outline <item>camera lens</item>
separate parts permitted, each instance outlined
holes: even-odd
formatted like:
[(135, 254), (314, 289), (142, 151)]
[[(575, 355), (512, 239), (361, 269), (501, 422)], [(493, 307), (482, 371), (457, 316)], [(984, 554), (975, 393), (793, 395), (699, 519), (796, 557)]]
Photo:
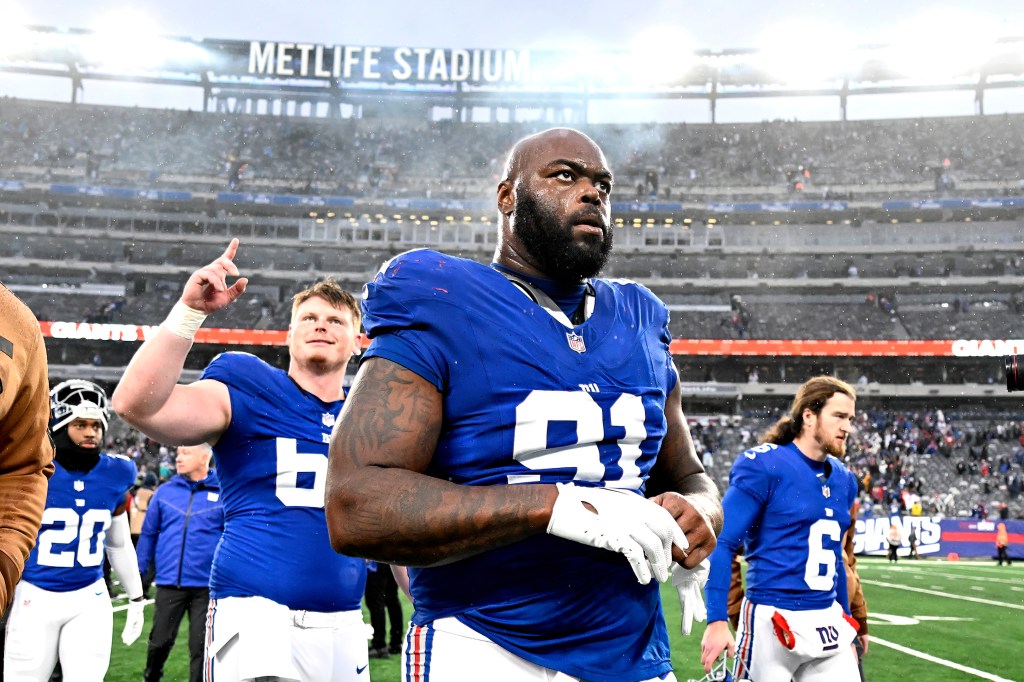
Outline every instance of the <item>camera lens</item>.
[(1024, 390), (1024, 355), (1012, 355), (1004, 357), (1004, 364), (1007, 388), (1008, 392), (1020, 391)]

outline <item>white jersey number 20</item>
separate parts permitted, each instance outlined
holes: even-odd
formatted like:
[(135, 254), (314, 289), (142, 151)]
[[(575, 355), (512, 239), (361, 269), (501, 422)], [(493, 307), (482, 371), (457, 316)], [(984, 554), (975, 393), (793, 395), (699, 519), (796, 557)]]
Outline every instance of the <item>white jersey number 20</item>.
[[(80, 515), (72, 508), (46, 508), (43, 513), (42, 526), (64, 524), (58, 528), (50, 528), (39, 534), (37, 560), (40, 565), (63, 568), (72, 568), (76, 562), (81, 566), (90, 567), (99, 565), (102, 561), (106, 532), (111, 523), (111, 512), (107, 509), (90, 509)], [(62, 551), (56, 551), (54, 547), (68, 547)]]

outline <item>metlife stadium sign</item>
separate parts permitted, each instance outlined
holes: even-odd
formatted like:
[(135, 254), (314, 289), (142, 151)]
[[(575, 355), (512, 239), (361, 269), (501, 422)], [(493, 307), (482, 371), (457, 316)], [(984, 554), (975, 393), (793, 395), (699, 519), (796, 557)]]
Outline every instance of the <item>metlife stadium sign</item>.
[(249, 47), (248, 75), (288, 78), (306, 78), (367, 81), (430, 83), (523, 83), (530, 80), (531, 52), (524, 49), (451, 49), (412, 47), (386, 47), (250, 41)]

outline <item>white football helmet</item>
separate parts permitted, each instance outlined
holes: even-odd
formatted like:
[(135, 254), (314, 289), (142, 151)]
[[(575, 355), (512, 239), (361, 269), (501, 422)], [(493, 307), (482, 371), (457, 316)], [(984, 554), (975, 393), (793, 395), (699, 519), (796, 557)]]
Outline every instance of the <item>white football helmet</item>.
[(89, 419), (101, 421), (105, 433), (107, 431), (109, 411), (107, 394), (99, 385), (87, 380), (68, 380), (57, 385), (50, 392), (51, 415), (50, 430), (54, 433), (76, 419)]

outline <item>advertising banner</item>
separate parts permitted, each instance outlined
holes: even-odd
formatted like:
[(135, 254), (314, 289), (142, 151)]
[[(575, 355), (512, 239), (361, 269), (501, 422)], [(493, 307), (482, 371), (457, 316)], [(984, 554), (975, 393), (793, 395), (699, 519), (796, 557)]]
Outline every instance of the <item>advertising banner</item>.
[(891, 523), (900, 529), (902, 543), (898, 553), (901, 558), (910, 554), (909, 536), (911, 528), (916, 530), (918, 555), (922, 557), (927, 556), (949, 558), (951, 554), (961, 558), (996, 557), (995, 547), (998, 524), (1005, 523), (1009, 541), (1008, 553), (1011, 558), (1024, 559), (1024, 520), (986, 520), (970, 518), (946, 518), (932, 517), (895, 516), (859, 518), (856, 524), (854, 539), (854, 552), (859, 555), (886, 556), (888, 551), (887, 537)]

